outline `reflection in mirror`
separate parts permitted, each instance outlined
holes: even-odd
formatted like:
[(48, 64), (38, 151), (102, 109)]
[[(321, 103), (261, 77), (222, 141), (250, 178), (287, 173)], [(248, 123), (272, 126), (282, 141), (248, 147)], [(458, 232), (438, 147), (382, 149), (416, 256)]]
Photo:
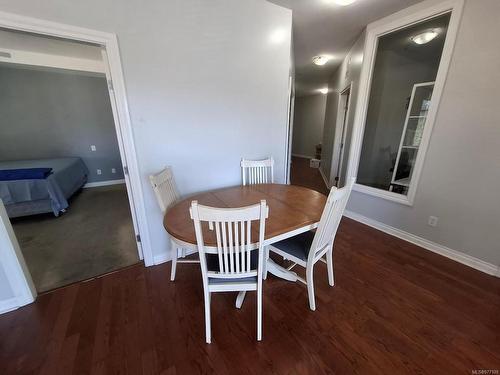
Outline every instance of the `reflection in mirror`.
[(357, 180), (358, 184), (406, 195), (411, 184), (416, 159), (420, 148), (435, 81), (444, 45), (450, 14), (448, 13), (379, 37), (373, 72)]

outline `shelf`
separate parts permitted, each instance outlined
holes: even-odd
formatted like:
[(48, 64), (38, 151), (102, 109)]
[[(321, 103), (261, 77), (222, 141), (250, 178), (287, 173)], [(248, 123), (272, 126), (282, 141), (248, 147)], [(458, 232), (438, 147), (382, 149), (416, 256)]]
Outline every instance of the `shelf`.
[(409, 187), (410, 183), (410, 178), (408, 177), (406, 178), (405, 178), (393, 181), (392, 183), (393, 185), (397, 185)]
[(403, 145), (402, 148), (414, 149), (418, 149), (419, 147), (419, 146)]
[(428, 116), (426, 115), (422, 116), (409, 116), (410, 119), (421, 118), (425, 118)]

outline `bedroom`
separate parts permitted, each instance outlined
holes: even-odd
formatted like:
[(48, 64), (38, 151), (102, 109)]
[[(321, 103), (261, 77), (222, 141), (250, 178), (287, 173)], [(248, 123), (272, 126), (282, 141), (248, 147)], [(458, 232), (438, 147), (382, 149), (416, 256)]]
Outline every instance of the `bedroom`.
[(104, 60), (105, 56), (99, 46), (17, 32), (0, 30), (0, 114), (0, 198), (4, 203), (38, 293), (111, 272), (138, 262), (139, 256), (129, 202), (106, 77)]

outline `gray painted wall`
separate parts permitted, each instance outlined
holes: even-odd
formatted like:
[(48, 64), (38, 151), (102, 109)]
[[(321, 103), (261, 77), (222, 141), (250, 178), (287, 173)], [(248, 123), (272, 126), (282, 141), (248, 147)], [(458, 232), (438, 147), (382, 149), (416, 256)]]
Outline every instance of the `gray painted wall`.
[[(412, 207), (403, 205), (354, 191), (349, 202), (348, 209), (370, 218), (496, 265), (500, 265), (500, 200), (498, 196), (500, 188), (500, 113), (497, 108), (500, 101), (500, 48), (491, 48), (498, 45), (497, 35), (499, 30), (500, 2), (496, 0), (466, 0), (463, 14), (451, 63), (414, 203)], [(427, 225), (428, 215), (439, 216), (438, 226), (434, 228)]]
[(365, 185), (389, 189), (392, 176), (391, 170), (398, 151), (406, 116), (408, 100), (412, 91), (414, 84), (419, 83), (434, 81), (439, 63), (439, 58), (425, 61), (418, 61), (386, 49), (377, 54), (370, 95), (370, 104), (368, 109), (363, 142), (359, 165), (357, 182)]
[(323, 128), (324, 124), (326, 100), (326, 95), (321, 94), (315, 95), (295, 97), (294, 114), (292, 154), (311, 157), (315, 157), (315, 146), (322, 142)]
[[(33, 159), (77, 156), (82, 158), (90, 171), (89, 182), (123, 179), (123, 172), (105, 77), (90, 76), (62, 70), (54, 71), (29, 69), (0, 65), (0, 137), (1, 141), (0, 160), (10, 160)], [(90, 145), (96, 145), (96, 152), (91, 152)], [(102, 175), (97, 175), (96, 169), (101, 169)], [(112, 174), (112, 167), (117, 171)]]
[(350, 107), (349, 114), (346, 126), (346, 139), (344, 151), (344, 161), (342, 166), (341, 183), (346, 174), (348, 157), (351, 143), (351, 139), (354, 120), (355, 108), (357, 100), (363, 53), (365, 35), (363, 32), (358, 38), (338, 69), (332, 75), (329, 82), (329, 92), (326, 106), (325, 123), (323, 133), (323, 147), (321, 167), (324, 174), (328, 181), (332, 182), (331, 169), (336, 126), (338, 113), (338, 104), (341, 92), (352, 82), (352, 90), (350, 94)]

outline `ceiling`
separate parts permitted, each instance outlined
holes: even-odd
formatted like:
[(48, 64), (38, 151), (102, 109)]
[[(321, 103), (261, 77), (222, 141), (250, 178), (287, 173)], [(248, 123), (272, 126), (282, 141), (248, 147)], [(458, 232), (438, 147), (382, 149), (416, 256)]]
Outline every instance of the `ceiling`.
[[(332, 0), (269, 0), (270, 2), (293, 10), (293, 30), (294, 58), (296, 74), (296, 92), (297, 96), (312, 94), (319, 88), (326, 86), (329, 77), (337, 68), (367, 24), (391, 14), (421, 1), (422, 0), (358, 0), (349, 6), (341, 6), (334, 4)], [(312, 63), (311, 58), (320, 54), (327, 54), (333, 57), (325, 66), (317, 66)]]

